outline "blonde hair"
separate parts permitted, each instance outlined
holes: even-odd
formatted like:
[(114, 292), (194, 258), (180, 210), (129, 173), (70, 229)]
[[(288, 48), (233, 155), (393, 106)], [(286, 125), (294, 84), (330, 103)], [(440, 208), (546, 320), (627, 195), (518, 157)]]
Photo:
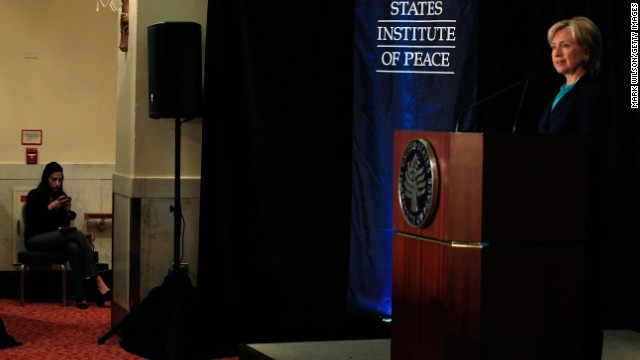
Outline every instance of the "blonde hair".
[(547, 40), (550, 45), (555, 34), (560, 30), (565, 28), (569, 30), (577, 44), (588, 52), (588, 57), (582, 61), (582, 66), (593, 75), (598, 75), (600, 71), (600, 63), (602, 50), (601, 39), (601, 34), (599, 28), (589, 18), (582, 16), (576, 16), (572, 18), (559, 21), (552, 25), (547, 32)]

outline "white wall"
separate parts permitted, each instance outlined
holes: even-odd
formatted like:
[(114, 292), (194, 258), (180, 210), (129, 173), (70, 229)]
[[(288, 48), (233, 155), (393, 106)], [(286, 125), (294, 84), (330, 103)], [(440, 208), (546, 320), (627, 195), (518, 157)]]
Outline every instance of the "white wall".
[[(151, 119), (148, 115), (148, 83), (147, 30), (150, 25), (166, 21), (180, 21), (195, 22), (201, 25), (202, 49), (203, 58), (205, 53), (206, 33), (207, 0), (184, 0), (177, 2), (170, 0), (156, 0), (150, 1), (130, 0), (129, 51), (118, 56), (118, 107), (116, 171), (119, 175), (138, 177), (172, 177), (175, 172), (173, 159), (175, 150), (175, 119)], [(200, 177), (202, 119), (195, 119), (183, 124), (181, 128), (181, 175), (188, 177)]]
[(1, 120), (0, 143), (0, 163), (25, 163), (26, 146), (21, 143), (21, 129), (43, 130), (42, 145), (38, 146), (40, 163), (55, 161), (66, 163), (94, 163), (111, 164), (115, 163), (116, 79), (119, 32), (118, 14), (107, 9), (96, 12), (96, 1), (76, 0), (0, 0), (0, 115)]

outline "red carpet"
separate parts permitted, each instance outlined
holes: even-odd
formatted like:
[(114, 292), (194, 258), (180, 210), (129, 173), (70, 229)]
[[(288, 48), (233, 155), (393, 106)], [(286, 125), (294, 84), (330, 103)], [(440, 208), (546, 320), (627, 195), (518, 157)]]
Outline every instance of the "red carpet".
[(63, 307), (58, 303), (27, 303), (22, 308), (16, 299), (0, 299), (0, 315), (5, 323), (7, 333), (23, 344), (17, 347), (0, 350), (0, 358), (40, 360), (72, 358), (93, 359), (144, 359), (122, 349), (119, 345), (117, 336), (113, 336), (104, 345), (98, 345), (96, 341), (110, 329), (110, 312), (109, 303), (103, 308), (92, 306), (86, 310), (81, 310), (73, 306)]
[[(91, 302), (88, 310), (79, 310), (74, 306), (62, 307), (59, 303), (35, 302), (28, 302), (21, 308), (17, 299), (0, 299), (0, 316), (4, 321), (8, 333), (24, 345), (11, 348), (0, 349), (0, 359), (25, 360), (96, 359), (102, 360), (135, 359), (145, 359), (127, 352), (120, 347), (118, 336), (114, 335), (107, 340), (105, 344), (99, 345), (96, 341), (110, 330), (110, 302), (103, 308), (97, 307)], [(237, 360), (237, 358), (227, 358), (226, 360)]]

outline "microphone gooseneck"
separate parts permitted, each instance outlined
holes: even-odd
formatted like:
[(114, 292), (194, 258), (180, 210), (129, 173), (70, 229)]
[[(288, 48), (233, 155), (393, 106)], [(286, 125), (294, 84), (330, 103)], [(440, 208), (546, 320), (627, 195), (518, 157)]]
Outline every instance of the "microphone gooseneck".
[(532, 78), (538, 76), (543, 72), (538, 72), (531, 75), (512, 84), (507, 87), (500, 90), (488, 96), (483, 99), (472, 104), (462, 110), (456, 122), (455, 127), (455, 132), (459, 132), (459, 128), (462, 122), (462, 120), (467, 111), (487, 102), (516, 87), (524, 84), (524, 88), (521, 96), (520, 101), (517, 112), (516, 119), (512, 129), (514, 133), (517, 126), (518, 119), (524, 100), (527, 88), (529, 83)]
[(520, 101), (518, 106), (515, 120), (512, 127), (512, 134), (515, 134), (520, 116), (520, 115), (524, 101), (527, 90), (529, 84), (530, 78), (527, 78), (524, 84), (523, 91), (522, 90)]

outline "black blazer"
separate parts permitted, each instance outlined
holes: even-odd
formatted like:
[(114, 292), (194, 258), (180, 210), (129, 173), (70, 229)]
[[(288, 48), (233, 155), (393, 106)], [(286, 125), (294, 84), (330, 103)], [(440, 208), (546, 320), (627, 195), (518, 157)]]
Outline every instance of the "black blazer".
[(611, 104), (609, 96), (604, 87), (597, 79), (585, 74), (578, 81), (571, 90), (563, 96), (552, 111), (551, 108), (555, 95), (553, 97), (542, 113), (538, 123), (538, 133), (543, 134), (566, 135), (586, 135), (601, 134), (605, 132), (607, 127), (607, 118), (611, 113)]

